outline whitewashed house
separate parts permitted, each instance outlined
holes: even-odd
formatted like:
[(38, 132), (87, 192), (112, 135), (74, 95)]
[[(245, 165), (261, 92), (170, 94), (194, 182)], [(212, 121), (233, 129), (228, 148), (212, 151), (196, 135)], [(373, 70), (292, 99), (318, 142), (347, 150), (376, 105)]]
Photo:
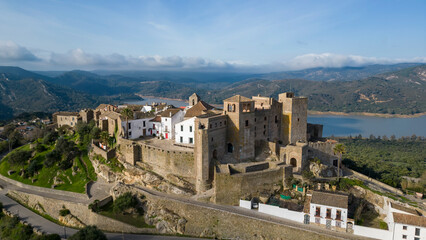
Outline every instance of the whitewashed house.
[(393, 232), (393, 240), (403, 240), (407, 239), (418, 240), (426, 240), (426, 218), (414, 209), (408, 208), (401, 205), (389, 202), (388, 207), (388, 212), (386, 220), (387, 220), (389, 231)]
[(175, 127), (175, 141), (176, 143), (193, 144), (194, 142), (194, 129), (195, 117), (192, 117), (176, 124)]
[(153, 109), (153, 107), (148, 105), (146, 105), (141, 108), (141, 112), (147, 113), (145, 112), (151, 112)]
[(158, 115), (156, 116), (148, 122), (148, 135), (155, 136), (159, 137), (160, 135), (161, 137), (162, 131), (161, 117), (162, 116)]
[(151, 133), (149, 130), (150, 125), (149, 124), (150, 120), (154, 119), (154, 114), (150, 112), (145, 113), (141, 112), (135, 112), (134, 115), (134, 119), (129, 119), (127, 124), (125, 120), (121, 122), (122, 126), (122, 130), (124, 137), (126, 134), (126, 123), (128, 128), (129, 139), (134, 139), (151, 135)]
[(348, 196), (346, 195), (336, 193), (313, 191), (313, 192), (310, 204), (310, 222), (316, 224), (325, 225), (326, 228), (330, 229), (334, 227), (337, 228), (347, 228), (348, 200)]
[(183, 121), (184, 119), (184, 112), (180, 109), (173, 108), (169, 108), (160, 114), (161, 118), (161, 136), (165, 139), (174, 139), (175, 127), (176, 124)]

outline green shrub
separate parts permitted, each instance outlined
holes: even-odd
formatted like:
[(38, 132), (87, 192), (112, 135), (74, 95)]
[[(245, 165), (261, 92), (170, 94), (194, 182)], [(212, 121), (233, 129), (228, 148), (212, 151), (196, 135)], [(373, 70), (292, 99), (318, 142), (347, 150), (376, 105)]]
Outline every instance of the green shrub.
[(35, 148), (38, 153), (39, 151), (39, 153), (47, 150), (48, 149), (44, 146), (46, 145), (41, 144), (37, 144), (36, 148)]
[(65, 208), (64, 208), (60, 210), (59, 213), (60, 216), (66, 216), (70, 214), (70, 210)]
[(132, 207), (136, 207), (136, 206), (138, 203), (136, 199), (130, 192), (127, 192), (123, 194), (116, 198), (113, 205), (113, 211), (114, 213), (118, 213), (123, 211)]
[(67, 239), (70, 240), (107, 240), (107, 239), (104, 233), (95, 226), (86, 226), (86, 227), (80, 230), (76, 233)]
[(29, 165), (27, 169), (28, 175), (32, 177), (36, 172), (42, 168), (42, 165), (37, 162), (36, 160), (32, 160)]
[(44, 165), (47, 167), (52, 167), (55, 163), (60, 161), (61, 159), (61, 153), (59, 151), (55, 150), (54, 150), (47, 154), (46, 155), (46, 160), (44, 161)]
[(12, 165), (24, 165), (26, 162), (31, 156), (31, 151), (22, 150), (18, 150), (10, 153), (8, 157), (8, 162)]
[(46, 235), (43, 235), (38, 238), (38, 240), (61, 240), (61, 239), (60, 235), (56, 234), (50, 234)]
[(380, 221), (379, 224), (380, 229), (388, 230), (388, 226), (386, 222), (382, 221)]

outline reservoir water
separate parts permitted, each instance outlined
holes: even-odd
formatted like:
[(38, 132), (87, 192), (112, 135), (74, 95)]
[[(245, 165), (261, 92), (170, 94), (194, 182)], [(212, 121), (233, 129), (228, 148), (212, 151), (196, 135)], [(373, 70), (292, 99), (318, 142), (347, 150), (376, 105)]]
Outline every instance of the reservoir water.
[[(397, 137), (406, 136), (410, 136), (414, 134), (418, 136), (426, 136), (426, 115), (415, 118), (387, 118), (363, 116), (347, 116), (325, 115), (308, 115), (308, 122), (311, 123), (320, 124), (324, 125), (323, 136), (350, 136), (348, 135), (356, 136), (360, 134), (364, 137), (368, 137), (371, 133), (376, 136), (381, 136), (385, 135), (389, 137), (394, 134)], [(141, 101), (137, 101), (127, 102), (130, 104), (143, 104), (155, 102), (166, 102), (177, 107), (188, 105), (183, 101), (159, 99), (153, 98), (148, 98)]]

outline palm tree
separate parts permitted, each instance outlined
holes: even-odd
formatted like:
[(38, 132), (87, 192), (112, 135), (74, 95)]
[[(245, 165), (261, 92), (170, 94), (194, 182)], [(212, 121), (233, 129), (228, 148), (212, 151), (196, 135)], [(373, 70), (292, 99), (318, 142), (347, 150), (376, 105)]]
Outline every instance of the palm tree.
[(133, 112), (130, 108), (127, 108), (123, 109), (121, 113), (126, 119), (126, 136), (127, 140), (129, 138), (128, 134), (129, 130), (128, 132), (129, 125), (128, 124), (128, 119), (133, 117)]
[(109, 133), (106, 131), (102, 131), (100, 134), (100, 138), (103, 144), (104, 143), (106, 145), (108, 145)]
[(336, 144), (333, 150), (334, 152), (334, 154), (338, 154), (339, 157), (338, 162), (338, 174), (337, 179), (339, 182), (340, 174), (340, 165), (342, 158), (342, 154), (345, 153), (346, 153), (346, 149), (344, 145), (339, 143), (340, 144)]

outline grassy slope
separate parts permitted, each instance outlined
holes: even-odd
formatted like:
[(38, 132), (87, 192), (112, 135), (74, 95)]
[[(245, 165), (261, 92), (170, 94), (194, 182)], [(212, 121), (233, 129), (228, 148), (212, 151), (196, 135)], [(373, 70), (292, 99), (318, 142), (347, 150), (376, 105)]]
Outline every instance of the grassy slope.
[[(57, 186), (56, 189), (80, 193), (84, 193), (85, 189), (85, 184), (91, 180), (96, 180), (96, 174), (92, 165), (87, 155), (87, 149), (81, 156), (75, 158), (73, 166), (78, 166), (79, 169), (74, 177), (72, 174), (72, 167), (64, 171), (59, 168), (56, 163), (53, 167), (48, 168), (44, 167), (39, 171), (39, 174), (34, 176), (37, 180), (33, 184), (30, 178), (24, 178), (19, 175), (19, 171), (28, 167), (28, 163), (22, 166), (11, 166), (7, 160), (8, 156), (5, 156), (0, 163), (0, 174), (1, 174), (14, 180), (30, 185), (42, 187), (51, 188), (53, 183), (53, 179), (58, 173), (58, 177), (65, 183)], [(46, 151), (40, 153), (36, 153), (32, 159), (38, 161), (41, 165), (45, 159), (45, 155), (53, 150), (55, 146), (51, 145)], [(14, 150), (15, 151), (19, 149), (26, 150), (30, 150), (28, 144)], [(10, 176), (6, 173), (10, 170), (15, 170), (16, 172)]]

